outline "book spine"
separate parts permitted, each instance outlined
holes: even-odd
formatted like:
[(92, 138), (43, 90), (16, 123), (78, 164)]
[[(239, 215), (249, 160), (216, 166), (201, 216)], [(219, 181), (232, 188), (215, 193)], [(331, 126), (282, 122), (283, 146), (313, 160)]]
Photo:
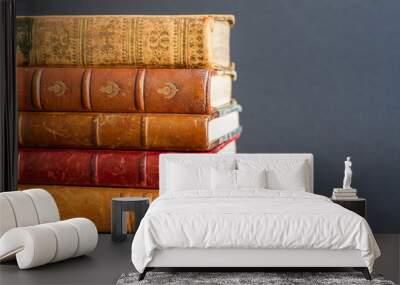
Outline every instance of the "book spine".
[(21, 190), (33, 188), (42, 188), (49, 192), (55, 200), (59, 210), (61, 219), (63, 220), (78, 217), (84, 217), (92, 220), (95, 224), (99, 232), (109, 233), (111, 229), (111, 198), (132, 196), (145, 197), (149, 198), (151, 201), (158, 197), (159, 193), (156, 189), (117, 188), (109, 187), (84, 187), (70, 186), (48, 185), (39, 185), (19, 184), (17, 189)]
[(336, 197), (357, 197), (357, 193), (334, 193), (333, 195)]
[(83, 112), (87, 111), (94, 112), (137, 112), (160, 113), (209, 114), (214, 111), (210, 104), (210, 92), (209, 83), (216, 72), (206, 69), (140, 69), (108, 68), (17, 68), (18, 101), (19, 110), (28, 111)]
[[(18, 157), (19, 169), (19, 183), (26, 184), (50, 184), (84, 186), (119, 187), (127, 187), (159, 189), (159, 155), (166, 152), (138, 151), (118, 151), (67, 149), (52, 149), (20, 148)], [(239, 135), (236, 136), (222, 144), (214, 148), (206, 153), (218, 153), (229, 143), (238, 139)]]
[(341, 195), (333, 194), (332, 197), (334, 199), (356, 199), (359, 197), (356, 194), (352, 195)]
[(19, 126), (19, 146), (65, 147), (90, 148), (148, 149), (169, 150), (181, 150), (185, 151), (196, 150), (203, 151), (211, 149), (214, 145), (210, 144), (208, 138), (208, 122), (213, 117), (205, 115), (182, 115), (148, 114), (104, 113), (73, 113), (51, 112), (19, 112), (18, 122)]
[(336, 190), (335, 188), (334, 193), (341, 193), (339, 194), (348, 193), (357, 193), (357, 190), (356, 189), (348, 190)]
[[(119, 187), (127, 187), (159, 189), (159, 154), (168, 152), (134, 151), (118, 151), (66, 149), (52, 149), (20, 148), (18, 157), (19, 167), (19, 183), (26, 184), (50, 184), (84, 186)], [(222, 144), (212, 149), (207, 153), (217, 153), (222, 150), (225, 146), (239, 137), (237, 134), (236, 136)]]
[[(158, 188), (158, 165), (152, 165), (157, 161), (152, 157), (158, 157), (158, 153), (150, 152), (125, 152), (117, 151), (113, 152), (97, 151), (73, 150), (19, 149), (19, 182), (27, 184), (53, 184), (66, 185), (89, 186), (127, 187), (144, 188)], [(152, 169), (157, 167), (157, 180), (153, 178), (154, 174), (148, 171), (149, 166)]]
[(225, 20), (233, 24), (233, 17), (200, 16), (172, 16), (168, 17), (156, 16), (70, 16), (17, 17), (17, 40), (18, 64), (27, 65), (75, 66), (126, 65), (181, 68), (186, 67), (215, 67), (212, 61), (211, 48), (211, 33), (214, 20)]

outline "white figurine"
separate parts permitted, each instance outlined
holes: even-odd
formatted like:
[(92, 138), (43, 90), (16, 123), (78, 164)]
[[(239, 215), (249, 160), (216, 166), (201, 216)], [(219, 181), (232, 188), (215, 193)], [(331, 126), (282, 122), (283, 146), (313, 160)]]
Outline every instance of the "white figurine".
[(352, 175), (352, 171), (351, 167), (352, 167), (351, 157), (347, 157), (345, 163), (344, 161), (345, 167), (344, 176), (343, 185), (343, 189), (352, 189), (351, 185)]

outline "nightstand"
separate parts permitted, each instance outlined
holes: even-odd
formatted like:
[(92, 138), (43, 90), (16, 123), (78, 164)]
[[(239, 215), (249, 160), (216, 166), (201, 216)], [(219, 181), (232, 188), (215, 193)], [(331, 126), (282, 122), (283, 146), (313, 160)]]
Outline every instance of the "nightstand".
[(342, 199), (331, 199), (334, 203), (338, 204), (347, 209), (352, 211), (365, 218), (366, 220), (367, 216), (366, 199), (362, 198), (359, 198), (355, 199), (346, 199), (348, 200)]
[(133, 211), (135, 215), (135, 227), (134, 231), (136, 231), (149, 206), (150, 202), (148, 198), (142, 197), (118, 197), (112, 199), (112, 229), (111, 229), (113, 241), (124, 241), (127, 237), (127, 211)]

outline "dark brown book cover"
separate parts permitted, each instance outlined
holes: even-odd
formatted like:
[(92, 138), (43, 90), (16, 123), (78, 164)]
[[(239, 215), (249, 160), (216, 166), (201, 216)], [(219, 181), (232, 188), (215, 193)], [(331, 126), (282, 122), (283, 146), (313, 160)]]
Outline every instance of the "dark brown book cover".
[[(234, 73), (204, 69), (152, 69), (118, 68), (44, 68), (35, 67), (25, 68), (19, 67), (17, 71), (18, 110), (25, 111), (86, 112), (132, 112), (165, 113), (210, 114), (215, 111), (211, 104), (211, 82), (213, 76), (226, 76), (225, 81), (230, 82)], [(227, 94), (228, 99), (232, 94)]]

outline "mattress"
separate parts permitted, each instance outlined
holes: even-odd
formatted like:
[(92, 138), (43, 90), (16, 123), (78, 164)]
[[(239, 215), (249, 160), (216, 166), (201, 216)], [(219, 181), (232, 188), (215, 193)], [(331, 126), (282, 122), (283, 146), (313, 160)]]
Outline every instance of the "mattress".
[(157, 250), (170, 249), (293, 249), (358, 250), (367, 267), (372, 271), (374, 260), (381, 254), (367, 222), (360, 216), (332, 202), (326, 197), (310, 193), (298, 191), (287, 191), (252, 189), (244, 189), (229, 193), (225, 192), (219, 196), (199, 195), (198, 191), (171, 192), (163, 195), (153, 202), (138, 228), (132, 244), (132, 261), (136, 269), (140, 272), (151, 262)]

